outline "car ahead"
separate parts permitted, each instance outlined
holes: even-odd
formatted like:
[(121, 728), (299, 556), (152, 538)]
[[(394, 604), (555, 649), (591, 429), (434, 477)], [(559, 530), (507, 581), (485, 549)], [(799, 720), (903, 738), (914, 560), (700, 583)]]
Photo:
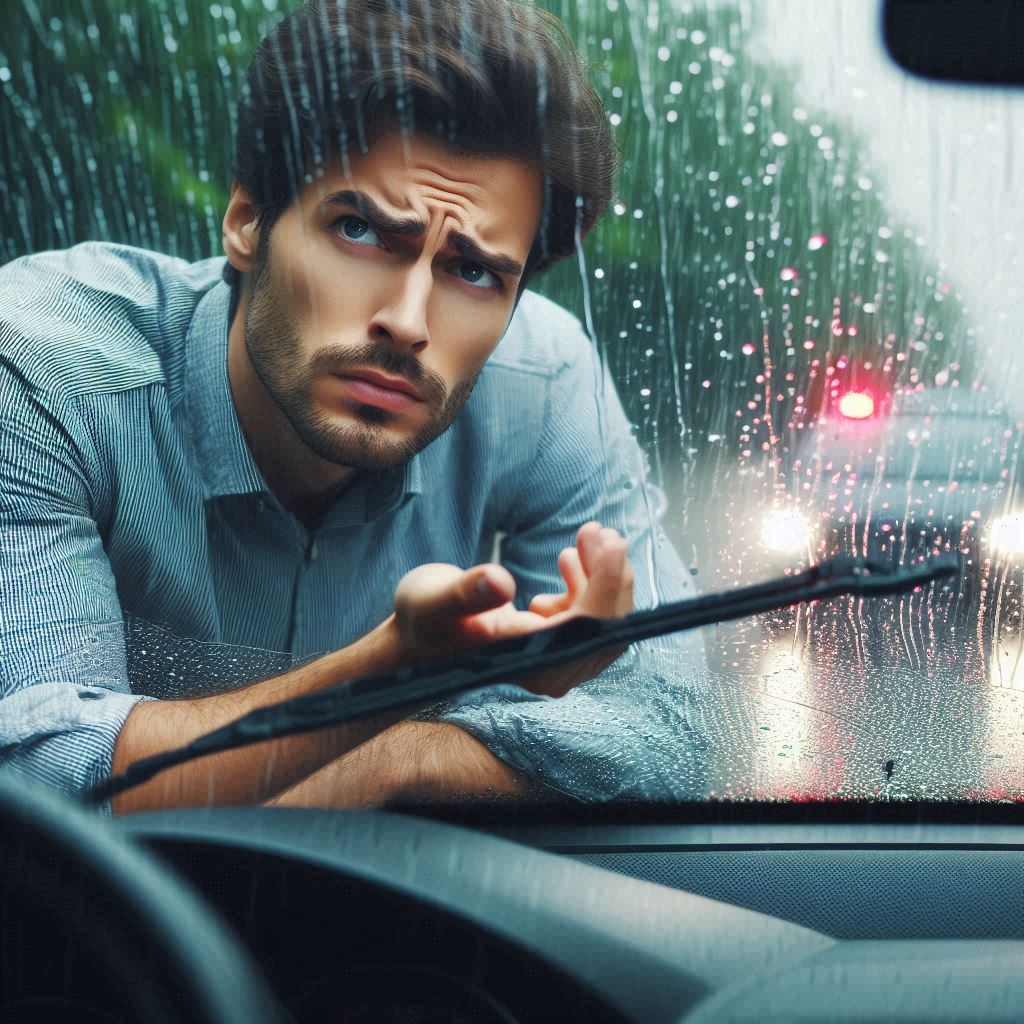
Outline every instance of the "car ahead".
[(805, 483), (811, 482), (812, 501), (820, 511), (821, 550), (824, 555), (855, 554), (898, 564), (911, 564), (940, 553), (957, 554), (962, 572), (946, 588), (951, 612), (965, 614), (974, 608), (982, 616), (997, 609), (1010, 625), (1020, 621), (1020, 590), (1011, 577), (1024, 552), (1024, 517), (1017, 472), (1024, 426), (983, 391), (957, 388), (929, 388), (898, 394), (876, 414), (871, 394), (850, 391), (839, 402), (839, 416), (820, 423), (813, 433), (813, 443), (793, 467)]
[[(864, 389), (842, 391), (820, 419), (800, 434), (778, 476), (784, 480), (773, 501), (750, 500), (751, 487), (738, 503), (749, 521), (746, 557), (764, 574), (775, 574), (836, 556), (860, 556), (895, 565), (916, 564), (933, 555), (954, 554), (961, 570), (943, 589), (935, 610), (941, 619), (963, 620), (973, 613), (984, 623), (1014, 628), (1019, 625), (1021, 589), (1017, 571), (1024, 560), (1024, 501), (1018, 480), (1024, 425), (983, 390), (935, 386), (886, 396)], [(765, 487), (767, 472), (757, 482)]]
[[(687, 797), (582, 803), (569, 791), (533, 801), (414, 803), (358, 811), (211, 806), (106, 819), (0, 772), (0, 1021), (254, 1021), (717, 1022), (888, 1024), (1019, 1022), (1024, 1004), (1024, 706), (1021, 690), (1024, 638), (997, 679), (970, 661), (960, 628), (924, 640), (944, 664), (872, 667), (869, 656), (895, 633), (873, 629), (870, 601), (816, 606), (853, 627), (858, 645), (835, 643), (818, 659), (770, 638), (752, 673), (725, 664), (692, 677), (629, 680), (629, 697), (659, 716), (627, 755), (613, 728), (601, 756), (609, 778), (630, 770), (644, 785), (686, 788)], [(676, 467), (687, 488), (673, 510), (683, 527), (692, 508), (726, 534), (718, 550), (678, 537), (687, 564), (722, 586), (857, 550), (900, 563), (948, 548), (978, 580), (977, 603), (965, 586), (900, 605), (917, 628), (939, 607), (1005, 612), (1020, 546), (1016, 424), (1000, 402), (1021, 388), (1016, 356), (1019, 159), (1021, 95), (916, 85), (879, 62), (876, 5), (834, 0), (718, 0), (714, 3), (550, 0), (593, 65), (623, 151), (625, 177), (605, 225), (561, 271), (570, 287), (554, 294), (588, 321), (658, 474)], [(1, 260), (95, 236), (199, 258), (216, 250), (231, 171), (225, 142), (239, 59), (293, 0), (34, 1), (20, 6), (0, 44)], [(854, 346), (897, 382), (883, 393), (853, 386), (815, 426), (789, 430), (789, 413)], [(247, 668), (288, 655), (159, 636), (159, 660), (173, 671), (199, 657)], [(980, 19), (999, 4), (890, 3), (925, 19), (908, 32), (911, 49), (964, 36), (941, 23), (951, 6)], [(607, 724), (607, 709), (591, 699), (588, 718), (551, 732), (570, 744)], [(1021, 5), (1013, 0), (979, 54), (987, 72)], [(874, 168), (859, 159), (874, 140), (894, 158)], [(948, 371), (962, 386), (918, 389)], [(830, 113), (825, 96), (844, 90), (845, 103)], [(960, 279), (978, 301), (957, 300)]]

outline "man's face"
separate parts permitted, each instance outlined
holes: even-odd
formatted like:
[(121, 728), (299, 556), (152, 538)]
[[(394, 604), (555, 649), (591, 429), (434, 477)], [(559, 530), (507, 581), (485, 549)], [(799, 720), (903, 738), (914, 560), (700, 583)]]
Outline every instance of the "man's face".
[(365, 155), (350, 159), (347, 171), (339, 164), (304, 190), (275, 223), (257, 255), (245, 325), (245, 346), (258, 377), (306, 446), (325, 460), (358, 469), (381, 470), (401, 465), (441, 434), (463, 407), (484, 364), (504, 332), (514, 308), (519, 280), (540, 221), (542, 198), (541, 176), (533, 168), (509, 159), (459, 156), (431, 138), (386, 135)]

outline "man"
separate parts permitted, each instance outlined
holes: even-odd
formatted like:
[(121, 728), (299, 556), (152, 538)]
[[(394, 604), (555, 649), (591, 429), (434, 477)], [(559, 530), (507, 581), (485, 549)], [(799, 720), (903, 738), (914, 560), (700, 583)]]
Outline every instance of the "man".
[[(0, 272), (0, 513), (4, 610), (0, 747), (8, 765), (71, 791), (218, 727), (253, 708), (363, 675), (547, 626), (575, 614), (619, 616), (632, 608), (633, 559), (642, 558), (642, 603), (685, 592), (678, 562), (650, 536), (643, 464), (615, 396), (576, 321), (524, 289), (532, 276), (573, 252), (609, 200), (615, 157), (602, 108), (555, 20), (507, 0), (462, 5), (356, 0), (304, 7), (277, 27), (257, 50), (239, 108), (234, 185), (222, 232), (226, 259), (192, 265), (117, 246), (91, 245), (17, 261)], [(412, 710), (181, 765), (115, 801), (114, 811), (210, 803), (371, 804), (409, 794), (523, 793), (533, 780), (582, 796), (602, 795), (599, 779), (615, 756), (585, 701), (553, 715), (546, 706), (607, 667), (607, 657), (490, 690), (406, 721)], [(222, 673), (208, 654), (257, 650), (289, 654), (284, 672)]]

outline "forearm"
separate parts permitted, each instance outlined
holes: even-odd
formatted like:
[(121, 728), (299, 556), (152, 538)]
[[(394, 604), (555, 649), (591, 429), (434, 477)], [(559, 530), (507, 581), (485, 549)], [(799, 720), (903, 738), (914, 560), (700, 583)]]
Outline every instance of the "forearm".
[[(151, 781), (114, 798), (114, 813), (128, 813), (149, 809), (220, 804), (258, 804), (344, 754), (417, 710), (406, 706), (388, 714), (316, 732), (260, 743), (200, 759), (166, 770)], [(227, 693), (194, 700), (142, 702), (132, 710), (119, 734), (112, 757), (115, 775), (140, 759), (181, 746), (260, 707), (320, 690), (342, 681), (400, 666), (392, 618), (354, 644), (291, 672)]]
[(527, 778), (493, 755), (483, 744), (458, 726), (437, 722), (402, 721), (267, 801), (270, 805), (327, 808), (372, 807), (399, 800), (448, 800), (505, 795), (524, 796), (533, 788)]

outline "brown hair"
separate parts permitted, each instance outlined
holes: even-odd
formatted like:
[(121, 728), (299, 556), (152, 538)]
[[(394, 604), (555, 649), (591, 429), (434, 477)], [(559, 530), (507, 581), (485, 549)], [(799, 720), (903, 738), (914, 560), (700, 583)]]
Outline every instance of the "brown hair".
[[(514, 158), (535, 165), (543, 176), (545, 201), (540, 227), (527, 262), (523, 281), (573, 252), (578, 241), (602, 215), (612, 193), (617, 155), (603, 107), (563, 26), (554, 16), (515, 0), (310, 0), (263, 38), (249, 67), (238, 111), (234, 175), (256, 202), (259, 226), (266, 233), (318, 167), (354, 151), (365, 153), (384, 130), (429, 133), (460, 153)], [(225, 273), (236, 291), (238, 275)]]

